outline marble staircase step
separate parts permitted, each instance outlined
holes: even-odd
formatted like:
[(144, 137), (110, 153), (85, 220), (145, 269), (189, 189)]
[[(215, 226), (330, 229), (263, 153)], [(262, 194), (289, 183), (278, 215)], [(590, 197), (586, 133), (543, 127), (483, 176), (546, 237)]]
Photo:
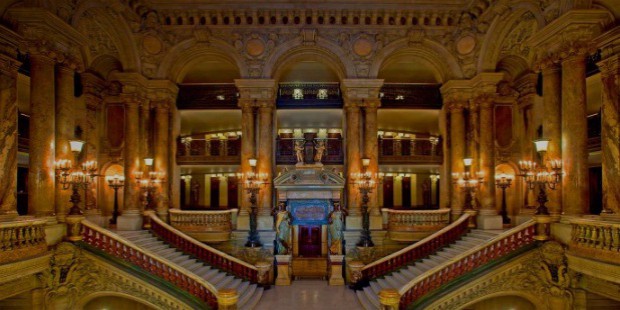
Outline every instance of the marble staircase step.
[(370, 301), (368, 298), (368, 296), (364, 291), (360, 290), (358, 290), (357, 292), (356, 290), (356, 295), (361, 306), (363, 310), (372, 310), (377, 309)]
[(254, 308), (257, 304), (262, 296), (263, 290), (263, 288), (257, 288), (254, 293), (248, 301), (244, 304), (239, 307), (240, 310), (249, 310), (254, 309)]
[(372, 309), (379, 309), (380, 307), (380, 303), (378, 297), (378, 295), (372, 291), (372, 289), (365, 287), (363, 291), (364, 294), (366, 298), (370, 303), (372, 306), (371, 310)]

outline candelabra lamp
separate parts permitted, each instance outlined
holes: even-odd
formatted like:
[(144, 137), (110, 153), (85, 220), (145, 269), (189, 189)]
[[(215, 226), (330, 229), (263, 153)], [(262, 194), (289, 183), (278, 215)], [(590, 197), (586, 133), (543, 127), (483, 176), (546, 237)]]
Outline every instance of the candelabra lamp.
[(251, 205), (250, 218), (250, 228), (245, 246), (254, 248), (262, 246), (257, 229), (257, 218), (258, 214), (257, 205), (257, 196), (260, 191), (261, 185), (265, 183), (266, 176), (264, 174), (256, 173), (256, 169), (257, 159), (249, 159), (249, 163), (251, 171), (246, 173), (244, 187), (248, 194), (250, 195), (249, 200)]
[(144, 174), (144, 171), (138, 171), (134, 173), (137, 183), (141, 191), (141, 200), (144, 210), (153, 210), (155, 201), (155, 189), (165, 182), (165, 172), (150, 171), (153, 164), (153, 158), (145, 158), (144, 161), (145, 165), (147, 168), (147, 175)]
[(507, 214), (506, 193), (506, 189), (510, 187), (512, 183), (514, 176), (509, 174), (503, 173), (496, 175), (495, 185), (502, 190), (502, 202), (500, 215), (502, 216), (502, 220), (503, 224), (510, 224), (511, 220)]
[(108, 184), (114, 191), (114, 207), (112, 217), (110, 220), (110, 224), (112, 225), (116, 225), (117, 223), (117, 219), (120, 214), (119, 215), (118, 204), (118, 190), (124, 186), (124, 176), (114, 175), (115, 176), (110, 176), (106, 177)]
[(469, 170), (472, 163), (472, 158), (464, 158), (463, 161), (465, 167), (465, 171), (461, 173), (456, 172), (452, 174), (454, 184), (461, 188), (465, 195), (464, 210), (474, 210), (474, 194), (477, 190), (484, 179), (482, 173), (483, 172), (476, 172), (474, 177), (472, 176)]
[(370, 228), (370, 215), (368, 203), (369, 201), (369, 195), (372, 191), (374, 189), (375, 183), (374, 177), (371, 172), (367, 171), (371, 159), (362, 159), (362, 165), (363, 169), (362, 173), (352, 175), (352, 177), (359, 190), (362, 197), (361, 212), (362, 210), (362, 231), (360, 237), (360, 239), (357, 244), (358, 247), (373, 247), (374, 245), (371, 237)]
[(519, 161), (519, 176), (523, 177), (529, 189), (535, 190), (538, 186), (539, 192), (537, 199), (538, 205), (535, 215), (549, 215), (548, 209), (545, 205), (548, 201), (546, 189), (555, 190), (561, 181), (562, 171), (562, 164), (561, 160), (555, 159), (547, 160), (545, 157), (549, 142), (549, 139), (537, 139), (534, 143), (540, 159), (540, 165), (536, 162), (527, 160)]
[[(80, 189), (87, 189), (97, 175), (97, 163), (94, 161), (88, 161), (81, 164), (81, 167), (75, 167), (72, 160), (66, 159), (62, 159), (55, 162), (56, 175), (63, 190), (72, 189), (72, 194), (70, 198), (72, 205), (69, 211), (69, 215), (82, 215), (82, 211), (79, 206), (81, 199), (79, 192)], [(84, 145), (84, 141), (78, 140), (70, 140), (71, 151), (73, 152), (75, 162), (78, 162), (78, 157)]]

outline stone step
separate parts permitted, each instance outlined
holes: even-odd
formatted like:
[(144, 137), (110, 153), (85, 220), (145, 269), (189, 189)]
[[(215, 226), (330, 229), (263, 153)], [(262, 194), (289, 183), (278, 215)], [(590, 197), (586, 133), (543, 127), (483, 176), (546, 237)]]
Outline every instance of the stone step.
[(257, 288), (257, 285), (255, 284), (250, 284), (245, 292), (245, 294), (241, 294), (241, 296), (239, 296), (238, 303), (238, 307), (243, 307), (252, 296)]
[(380, 307), (380, 303), (378, 297), (378, 295), (371, 289), (369, 287), (365, 287), (363, 291), (366, 298), (371, 304), (373, 307), (370, 309), (379, 309)]
[(240, 306), (240, 310), (249, 310), (254, 309), (254, 308), (257, 304), (262, 296), (263, 290), (263, 288), (256, 288), (255, 292), (254, 293), (251, 297), (244, 305)]
[(412, 280), (414, 278), (409, 278), (405, 276), (405, 274), (398, 272), (397, 272), (393, 274), (392, 275), (396, 281), (397, 280), (399, 284), (400, 284), (398, 288), (400, 289), (403, 286)]
[(370, 301), (364, 291), (358, 290), (357, 292), (356, 290), (356, 295), (361, 306), (363, 310), (373, 310), (377, 309)]
[(219, 282), (213, 285), (219, 290), (225, 287), (227, 287), (228, 284), (233, 282), (235, 278), (232, 276), (225, 276), (222, 280), (218, 281)]
[(377, 294), (381, 291), (382, 288), (380, 286), (376, 281), (371, 281), (370, 284), (370, 286), (374, 293)]
[(386, 282), (390, 284), (392, 287), (393, 288), (397, 289), (401, 287), (401, 283), (396, 279), (394, 278), (393, 274), (385, 277)]

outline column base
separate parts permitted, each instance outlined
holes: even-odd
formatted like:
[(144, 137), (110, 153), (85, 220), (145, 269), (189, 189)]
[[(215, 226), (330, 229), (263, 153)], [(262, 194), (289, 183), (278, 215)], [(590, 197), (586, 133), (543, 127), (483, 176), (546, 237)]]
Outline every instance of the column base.
[(328, 283), (330, 285), (337, 286), (341, 286), (345, 284), (344, 279), (342, 276), (342, 269), (344, 256), (342, 255), (331, 255), (329, 256), (330, 264), (330, 271), (331, 271)]
[(346, 217), (346, 229), (349, 230), (355, 230), (362, 229), (362, 216), (360, 215), (350, 215)]
[(477, 225), (478, 229), (489, 230), (499, 230), (503, 229), (503, 224), (502, 217), (499, 215), (478, 215), (477, 218)]
[(247, 214), (240, 214), (237, 216), (237, 220), (236, 229), (239, 230), (249, 230), (249, 215)]
[(120, 215), (117, 219), (117, 230), (122, 231), (130, 231), (141, 230), (143, 223), (143, 219), (142, 215), (138, 213), (132, 214), (126, 214)]
[(87, 209), (89, 210), (85, 210), (84, 215), (85, 219), (98, 225), (99, 226), (104, 227), (108, 227), (109, 222), (108, 217), (102, 216), (101, 211), (97, 209)]
[(370, 215), (369, 220), (370, 218), (370, 224), (369, 226), (370, 230), (382, 230), (383, 228), (383, 218), (380, 214), (378, 215)]
[(275, 282), (275, 285), (280, 286), (287, 286), (291, 284), (290, 270), (289, 266), (290, 266), (291, 255), (275, 255), (277, 266), (278, 275)]
[(269, 215), (259, 215), (257, 218), (257, 229), (260, 230), (273, 230), (274, 228), (274, 223), (273, 216)]

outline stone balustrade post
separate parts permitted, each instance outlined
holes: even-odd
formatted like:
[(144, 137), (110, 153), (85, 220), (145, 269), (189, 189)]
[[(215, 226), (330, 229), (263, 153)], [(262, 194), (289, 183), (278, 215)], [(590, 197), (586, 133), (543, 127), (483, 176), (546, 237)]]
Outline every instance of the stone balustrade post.
[(329, 255), (330, 270), (329, 285), (338, 286), (344, 285), (344, 279), (342, 276), (342, 267), (344, 259), (344, 255)]
[(13, 219), (18, 216), (16, 208), (17, 204), (16, 198), (17, 182), (17, 156), (18, 146), (17, 121), (18, 117), (17, 100), (17, 73), (20, 63), (14, 59), (0, 53), (0, 127), (2, 131), (0, 135), (0, 154), (4, 154), (0, 158), (0, 221), (8, 221)]
[(380, 309), (383, 310), (397, 310), (399, 309), (400, 297), (401, 297), (397, 289), (383, 289), (378, 293), (379, 301), (381, 305)]
[(225, 288), (219, 290), (217, 294), (218, 309), (223, 310), (237, 310), (237, 304), (239, 296), (237, 290), (233, 288)]
[(362, 269), (365, 265), (360, 261), (351, 261), (348, 265), (348, 279), (349, 287), (354, 289), (359, 288), (359, 283), (363, 278)]
[(290, 269), (291, 255), (275, 255), (275, 258), (277, 266), (278, 275), (275, 281), (275, 286), (287, 286), (291, 284), (291, 274)]

